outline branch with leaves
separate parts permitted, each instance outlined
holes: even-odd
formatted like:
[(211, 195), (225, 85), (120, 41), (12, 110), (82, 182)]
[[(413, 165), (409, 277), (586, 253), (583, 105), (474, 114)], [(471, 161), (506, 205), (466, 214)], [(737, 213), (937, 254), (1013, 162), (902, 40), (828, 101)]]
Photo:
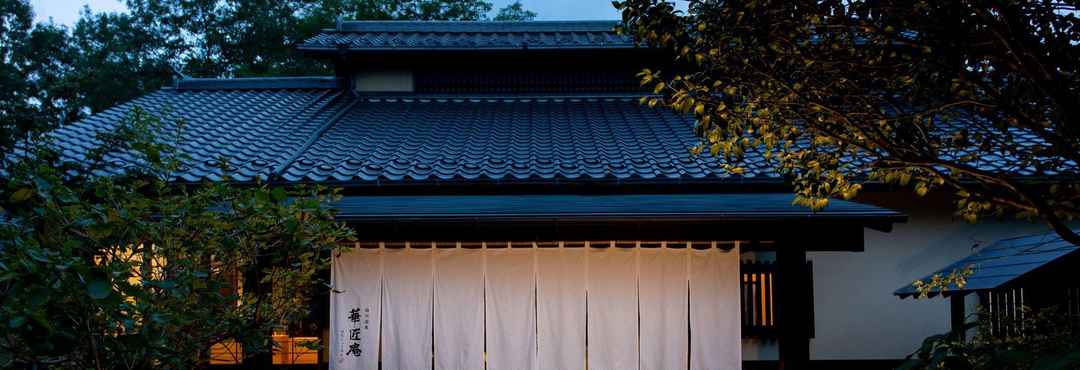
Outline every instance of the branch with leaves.
[(642, 72), (638, 77), (655, 95), (643, 98), (643, 104), (666, 107), (696, 117), (701, 144), (690, 151), (725, 156), (728, 171), (739, 174), (746, 155), (763, 156), (777, 171), (791, 179), (799, 203), (816, 209), (826, 206), (829, 198), (852, 198), (870, 181), (906, 187), (921, 196), (937, 188), (955, 192), (957, 214), (973, 223), (981, 217), (1010, 215), (1027, 219), (1041, 219), (1065, 239), (1080, 245), (1080, 236), (1067, 225), (1080, 215), (1080, 129), (1076, 124), (1080, 90), (1080, 23), (1071, 1), (1032, 2), (934, 1), (690, 1), (688, 11), (677, 11), (673, 4), (662, 0), (625, 0), (614, 3), (624, 17), (620, 31), (633, 35), (640, 43), (670, 52), (671, 62)]

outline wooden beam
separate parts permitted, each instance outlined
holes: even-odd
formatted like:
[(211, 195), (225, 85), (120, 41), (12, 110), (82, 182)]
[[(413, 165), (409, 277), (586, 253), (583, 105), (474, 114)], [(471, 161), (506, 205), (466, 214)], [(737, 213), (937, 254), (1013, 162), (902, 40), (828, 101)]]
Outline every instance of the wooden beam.
[(808, 368), (809, 358), (810, 308), (812, 303), (806, 278), (806, 245), (784, 242), (777, 245), (776, 257), (777, 269), (774, 286), (776, 297), (776, 314), (777, 338), (780, 370), (799, 370)]
[[(645, 221), (605, 222), (526, 222), (522, 221), (510, 222), (347, 222), (364, 241), (445, 241), (449, 242), (487, 240), (532, 241), (585, 240), (647, 240), (652, 241), (669, 240), (715, 240), (721, 236), (726, 240), (770, 240), (776, 237), (776, 230), (782, 230), (786, 233), (805, 236), (800, 240), (800, 248), (818, 251), (862, 251), (864, 246), (864, 230), (862, 226), (842, 223), (813, 223), (805, 221), (770, 222), (695, 222), (649, 220)], [(773, 248), (769, 245), (762, 245), (763, 250)]]

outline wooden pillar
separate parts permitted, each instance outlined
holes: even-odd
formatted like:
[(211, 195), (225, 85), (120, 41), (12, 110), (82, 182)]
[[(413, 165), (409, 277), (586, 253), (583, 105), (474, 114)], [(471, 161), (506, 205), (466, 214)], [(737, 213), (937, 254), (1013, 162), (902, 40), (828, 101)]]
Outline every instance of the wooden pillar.
[[(261, 278), (260, 273), (267, 264), (264, 257), (259, 257), (255, 261), (256, 265), (248, 271), (245, 272), (243, 278), (243, 291), (253, 294), (267, 294), (272, 288), (271, 284), (261, 282)], [(245, 358), (239, 368), (246, 370), (267, 369), (273, 366), (273, 360), (272, 353), (269, 352)], [(244, 347), (243, 351), (245, 355), (252, 353), (256, 353), (262, 350), (271, 350), (272, 343), (268, 342), (263, 345), (258, 345), (253, 348)]]
[(950, 296), (950, 315), (951, 331), (961, 340), (965, 339), (966, 330), (964, 329), (966, 313), (965, 310), (964, 294), (955, 294)]
[(798, 370), (807, 369), (809, 364), (810, 301), (809, 288), (806, 279), (806, 252), (804, 246), (793, 243), (778, 243), (776, 254), (777, 269), (774, 283), (776, 307), (776, 318), (779, 370)]

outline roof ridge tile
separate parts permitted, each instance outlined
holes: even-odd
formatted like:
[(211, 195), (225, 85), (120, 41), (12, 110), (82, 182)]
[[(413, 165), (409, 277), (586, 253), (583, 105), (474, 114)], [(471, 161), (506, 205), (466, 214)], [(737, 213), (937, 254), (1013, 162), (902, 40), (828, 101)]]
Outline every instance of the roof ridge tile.
[(337, 89), (343, 87), (340, 79), (335, 76), (285, 76), (283, 77), (253, 77), (231, 78), (184, 78), (175, 82), (174, 90), (275, 90), (300, 89)]

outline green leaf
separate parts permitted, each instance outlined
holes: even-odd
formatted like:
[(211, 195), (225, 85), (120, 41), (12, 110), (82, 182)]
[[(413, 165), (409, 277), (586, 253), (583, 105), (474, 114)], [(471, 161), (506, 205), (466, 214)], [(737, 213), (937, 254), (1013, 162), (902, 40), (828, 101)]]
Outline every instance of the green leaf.
[(272, 190), (271, 194), (272, 198), (275, 202), (279, 202), (284, 201), (287, 197), (287, 195), (285, 191), (282, 187), (276, 187)]
[(171, 289), (176, 287), (177, 285), (174, 281), (170, 280), (159, 280), (161, 281), (157, 281), (153, 282), (153, 285), (163, 289)]
[(16, 316), (11, 318), (10, 318), (8, 324), (10, 328), (16, 329), (24, 325), (26, 321), (26, 317), (24, 316)]
[(25, 201), (31, 197), (34, 193), (34, 190), (31, 188), (22, 188), (13, 193), (8, 199), (13, 203), (20, 203)]
[(104, 280), (92, 280), (87, 285), (87, 292), (91, 298), (100, 300), (106, 298), (110, 295), (112, 290), (111, 285), (108, 281)]

